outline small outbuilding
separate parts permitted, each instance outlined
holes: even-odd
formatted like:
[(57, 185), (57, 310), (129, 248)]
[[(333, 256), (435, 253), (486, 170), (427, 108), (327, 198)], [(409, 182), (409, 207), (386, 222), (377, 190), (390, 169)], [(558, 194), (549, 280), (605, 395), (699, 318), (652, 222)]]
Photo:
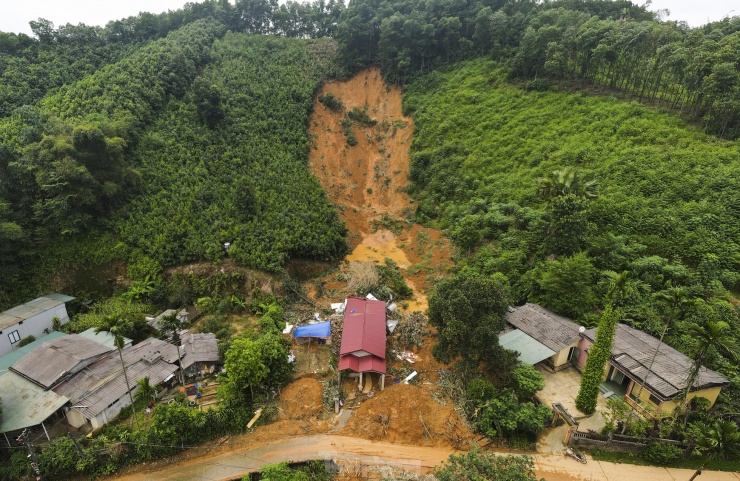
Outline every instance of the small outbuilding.
[(500, 335), (499, 342), (502, 347), (519, 352), (521, 361), (530, 364), (535, 364), (544, 361), (547, 367), (556, 371), (570, 366), (572, 361), (578, 359), (579, 352), (578, 347), (580, 339), (580, 326), (568, 318), (557, 314), (533, 303), (529, 303), (518, 307), (510, 307), (504, 317), (505, 322), (510, 326), (510, 330)]

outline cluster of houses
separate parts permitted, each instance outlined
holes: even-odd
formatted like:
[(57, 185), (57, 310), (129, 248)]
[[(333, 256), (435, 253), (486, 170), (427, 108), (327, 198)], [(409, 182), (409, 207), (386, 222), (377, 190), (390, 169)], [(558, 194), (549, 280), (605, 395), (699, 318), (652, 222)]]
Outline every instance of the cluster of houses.
[[(127, 338), (121, 353), (130, 385), (125, 382), (121, 361), (112, 336), (106, 332), (95, 333), (93, 329), (77, 334), (65, 334), (53, 329), (70, 321), (64, 304), (74, 298), (57, 294), (50, 294), (4, 312), (0, 316), (0, 400), (3, 412), (0, 421), (0, 429), (7, 442), (17, 431), (40, 426), (49, 439), (48, 428), (63, 422), (74, 428), (97, 429), (111, 420), (130, 404), (128, 391), (136, 392), (138, 380), (148, 376), (151, 386), (174, 382), (181, 365), (187, 377), (213, 371), (219, 360), (217, 342), (214, 334), (181, 332), (180, 360), (177, 348), (173, 344), (152, 337), (134, 345)], [(31, 335), (39, 339), (18, 348), (19, 341)]]
[[(188, 376), (212, 372), (219, 360), (215, 335), (181, 332), (180, 354), (174, 344), (155, 338), (149, 338), (134, 345), (127, 338), (121, 354), (130, 382), (126, 385), (119, 355), (110, 333), (95, 333), (93, 329), (77, 334), (64, 334), (54, 329), (70, 321), (64, 304), (73, 298), (57, 294), (50, 294), (0, 314), (0, 396), (3, 411), (0, 426), (7, 442), (12, 433), (40, 425), (48, 437), (47, 427), (65, 422), (73, 428), (97, 429), (111, 420), (130, 404), (128, 390), (136, 391), (138, 380), (147, 377), (152, 386), (176, 382), (180, 365)], [(618, 324), (611, 357), (604, 375), (605, 395), (618, 396), (633, 404), (639, 395), (639, 404), (658, 414), (673, 412), (686, 385), (687, 373), (693, 362), (689, 358), (654, 337), (623, 324)], [(498, 339), (502, 347), (518, 352), (520, 361), (555, 371), (574, 365), (583, 369), (595, 337), (595, 329), (587, 329), (536, 304), (526, 304), (518, 307), (510, 307), (505, 316), (507, 327)], [(358, 373), (362, 385), (362, 376), (371, 373), (378, 375), (383, 390), (386, 372), (386, 331), (395, 327), (387, 318), (388, 304), (373, 298), (349, 297), (341, 307), (343, 325), (338, 370)], [(702, 368), (696, 383), (690, 390), (689, 398), (704, 397), (713, 405), (728, 380), (709, 369)], [(295, 337), (330, 338), (329, 321), (296, 329)], [(175, 312), (171, 310), (149, 319), (149, 325), (156, 330), (160, 319)], [(28, 335), (39, 338), (23, 347), (17, 347)], [(187, 313), (179, 311), (178, 318), (184, 318)]]
[[(618, 324), (609, 362), (605, 370), (602, 390), (605, 397), (620, 397), (630, 404), (635, 404), (646, 414), (664, 415), (673, 413), (686, 386), (688, 374), (693, 362), (690, 358), (652, 336), (624, 324)], [(590, 347), (595, 341), (595, 329), (586, 329), (567, 318), (556, 314), (536, 304), (529, 303), (522, 306), (509, 308), (505, 316), (506, 329), (498, 338), (503, 347), (517, 352), (521, 361), (531, 365), (539, 365), (551, 371), (557, 371), (572, 366), (582, 370), (585, 366)], [(344, 317), (338, 370), (359, 373), (361, 385), (363, 374), (374, 373), (380, 376), (380, 388), (383, 388), (386, 371), (386, 329), (392, 332), (392, 328), (386, 317), (388, 307), (385, 302), (373, 299), (349, 297), (341, 307)], [(729, 380), (711, 370), (702, 366), (697, 380), (691, 388), (687, 398), (703, 397), (714, 405), (722, 388), (729, 385)]]
[[(687, 375), (693, 363), (690, 358), (648, 334), (620, 323), (616, 330), (610, 359), (604, 373), (603, 390), (605, 397), (615, 396), (622, 397), (629, 404), (635, 404), (639, 394), (638, 407), (647, 408), (644, 412), (662, 415), (673, 413), (687, 384)], [(596, 330), (583, 328), (568, 318), (558, 315), (536, 304), (529, 303), (519, 307), (510, 307), (504, 318), (509, 328), (498, 339), (503, 347), (519, 352), (519, 359), (529, 364), (540, 364), (555, 372), (573, 365), (580, 369), (585, 367), (590, 348), (595, 341)], [(729, 381), (712, 370), (702, 367), (697, 380), (691, 388), (687, 398), (703, 397), (713, 405), (723, 387), (729, 385)]]

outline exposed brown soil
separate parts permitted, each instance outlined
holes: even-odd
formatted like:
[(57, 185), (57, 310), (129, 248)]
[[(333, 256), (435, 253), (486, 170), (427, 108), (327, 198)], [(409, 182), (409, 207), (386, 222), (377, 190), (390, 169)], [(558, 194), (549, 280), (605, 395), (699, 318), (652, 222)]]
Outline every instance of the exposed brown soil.
[[(448, 241), (439, 231), (408, 223), (406, 219), (414, 210), (413, 202), (406, 193), (410, 168), (409, 152), (413, 133), (413, 120), (403, 115), (401, 89), (384, 83), (379, 69), (371, 67), (345, 82), (330, 82), (324, 85), (319, 95), (330, 93), (341, 100), (345, 108), (343, 112), (334, 112), (317, 101), (311, 118), (309, 135), (315, 140), (315, 146), (309, 153), (309, 167), (322, 185), (330, 201), (337, 205), (340, 216), (350, 231), (349, 241), (354, 250), (345, 260), (356, 261), (382, 262), (388, 257), (398, 264), (415, 295), (405, 308), (409, 311), (425, 311), (427, 306), (426, 293), (438, 278), (442, 276), (452, 264), (452, 250)], [(352, 128), (357, 141), (357, 145), (349, 146), (341, 122), (353, 108), (364, 109), (368, 116), (378, 123), (371, 126), (354, 122)], [(327, 281), (326, 288), (340, 295), (345, 286)]]
[(303, 378), (293, 382), (281, 390), (281, 414), (285, 416), (289, 419), (305, 419), (318, 416), (323, 411), (322, 396), (323, 388), (320, 382), (312, 378)]
[(461, 421), (451, 405), (441, 405), (432, 398), (429, 391), (425, 387), (403, 384), (395, 384), (382, 391), (376, 391), (374, 397), (364, 401), (349, 419), (346, 426), (337, 432), (341, 435), (397, 443), (413, 444), (425, 446), (454, 446), (458, 448), (466, 447), (474, 440), (474, 436)]

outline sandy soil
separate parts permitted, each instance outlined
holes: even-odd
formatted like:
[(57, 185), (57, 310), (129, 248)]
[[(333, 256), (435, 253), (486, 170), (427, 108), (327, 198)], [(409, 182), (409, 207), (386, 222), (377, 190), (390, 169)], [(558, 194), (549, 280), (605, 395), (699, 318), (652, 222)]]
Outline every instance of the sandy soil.
[(322, 399), (323, 387), (318, 380), (311, 378), (303, 378), (291, 383), (281, 390), (281, 414), (289, 419), (304, 419), (317, 417), (323, 411), (323, 403)]
[[(405, 191), (410, 170), (409, 151), (413, 133), (413, 120), (402, 113), (402, 96), (399, 87), (385, 85), (379, 69), (371, 67), (345, 82), (328, 82), (322, 89), (319, 95), (331, 93), (342, 101), (346, 112), (333, 112), (317, 101), (310, 123), (310, 136), (315, 139), (315, 147), (309, 153), (309, 167), (322, 185), (330, 201), (336, 205), (350, 232), (349, 241), (354, 250), (345, 260), (352, 261), (384, 262), (385, 258), (391, 258), (398, 264), (415, 295), (406, 308), (409, 312), (427, 310), (426, 293), (437, 278), (441, 277), (452, 264), (450, 244), (439, 231), (408, 223), (406, 219), (413, 211), (413, 203)], [(345, 113), (355, 108), (366, 109), (367, 114), (378, 123), (373, 127), (354, 124), (353, 130), (358, 141), (357, 145), (349, 146), (341, 125)], [(337, 285), (327, 284), (328, 289), (342, 289)]]

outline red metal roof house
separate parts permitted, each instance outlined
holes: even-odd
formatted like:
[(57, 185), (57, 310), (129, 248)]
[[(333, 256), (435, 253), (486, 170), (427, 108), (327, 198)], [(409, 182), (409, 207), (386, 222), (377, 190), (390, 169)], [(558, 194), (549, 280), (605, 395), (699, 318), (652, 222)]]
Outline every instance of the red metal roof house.
[(382, 376), (383, 384), (386, 371), (385, 353), (386, 349), (386, 307), (383, 301), (349, 297), (345, 308), (343, 329), (338, 367), (339, 371), (349, 369), (358, 373), (375, 372)]

